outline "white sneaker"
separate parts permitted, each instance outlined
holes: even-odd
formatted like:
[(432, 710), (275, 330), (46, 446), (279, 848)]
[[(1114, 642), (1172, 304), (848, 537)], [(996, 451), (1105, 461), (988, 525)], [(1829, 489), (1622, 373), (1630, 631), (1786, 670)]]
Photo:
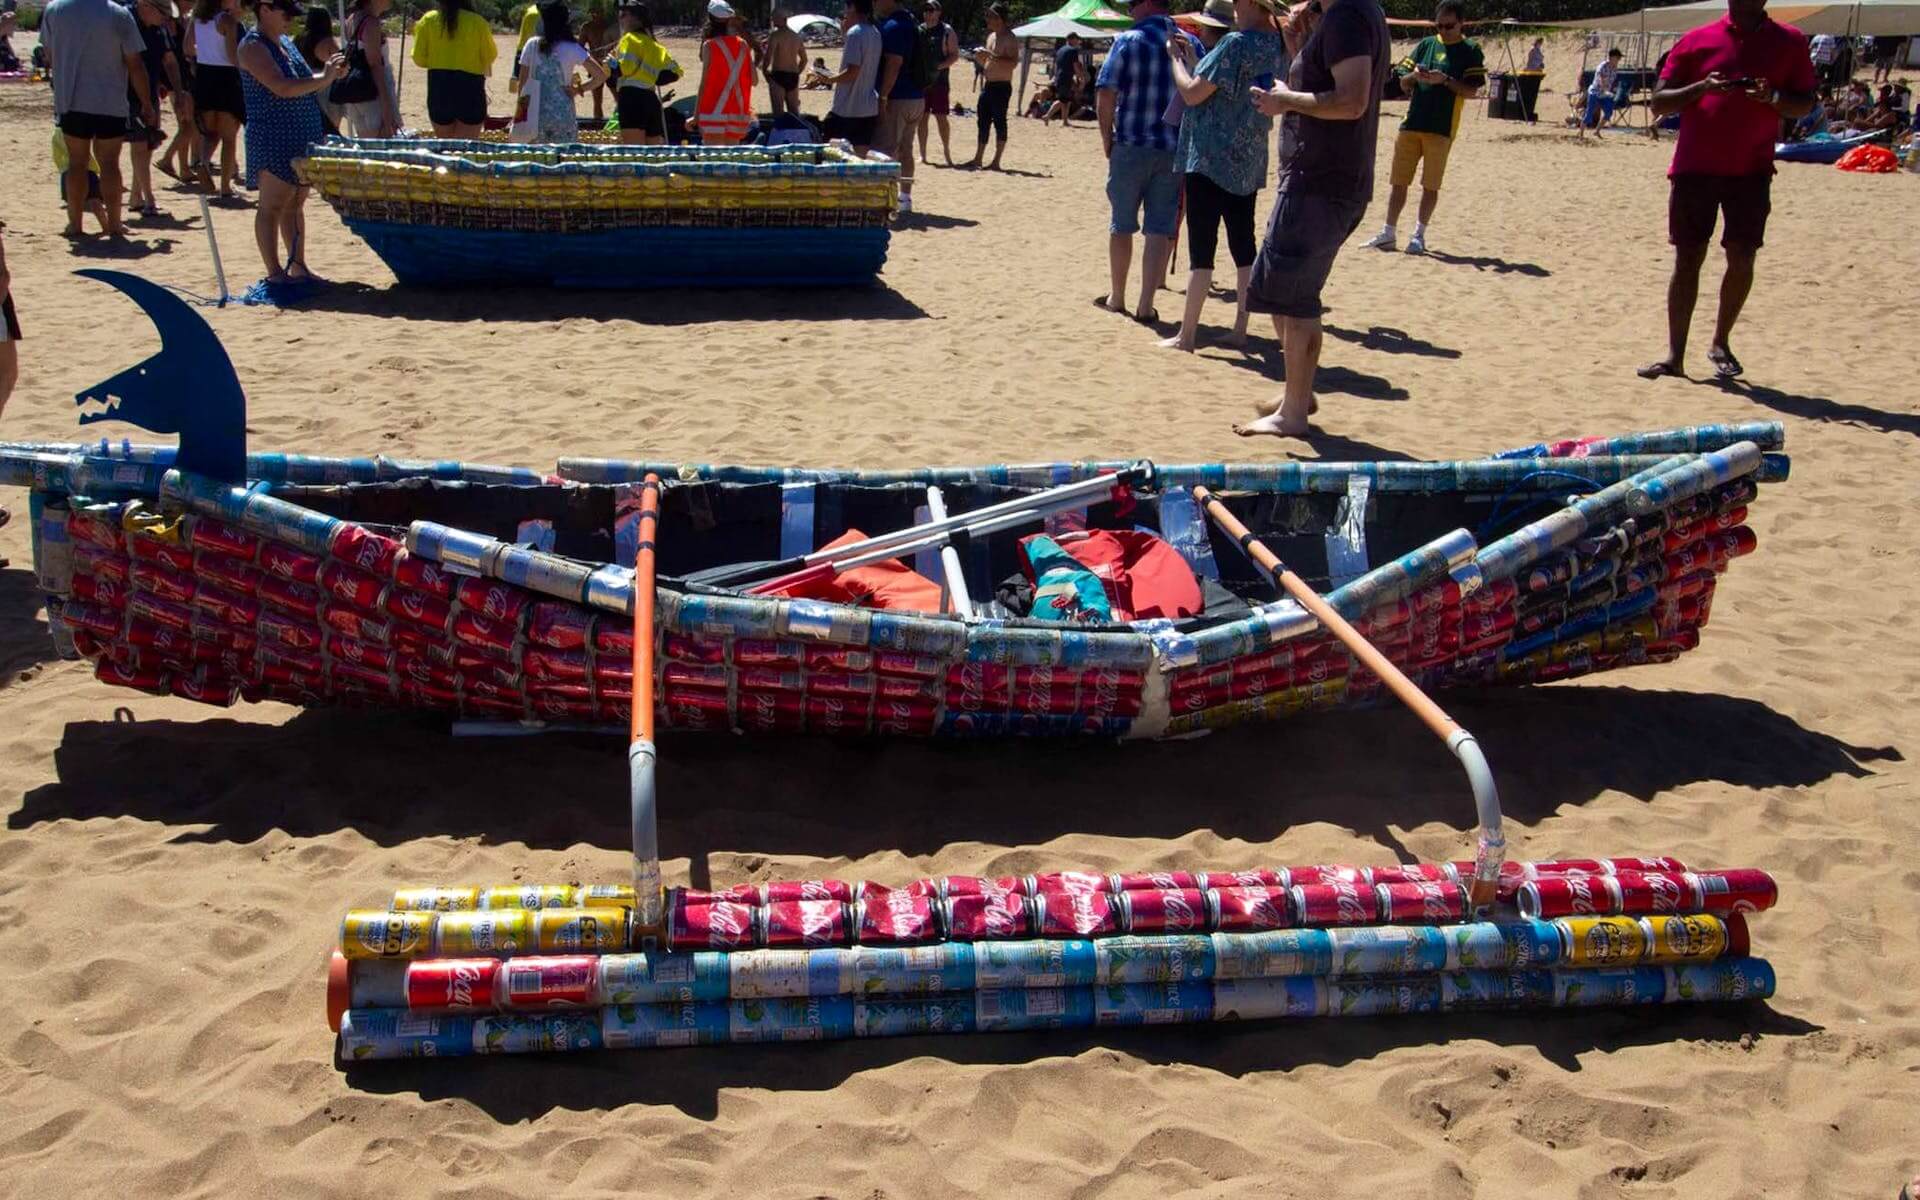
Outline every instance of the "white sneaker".
[(903, 216), (911, 215), (913, 210), (910, 195), (903, 193), (900, 197), (897, 208), (897, 216)]
[(1423, 236), (1416, 234), (1410, 240), (1407, 246), (1406, 253), (1410, 255), (1423, 255), (1427, 253), (1427, 247)]
[(1383, 230), (1372, 238), (1362, 244), (1362, 248), (1368, 248), (1392, 251), (1396, 249), (1396, 239), (1394, 235)]

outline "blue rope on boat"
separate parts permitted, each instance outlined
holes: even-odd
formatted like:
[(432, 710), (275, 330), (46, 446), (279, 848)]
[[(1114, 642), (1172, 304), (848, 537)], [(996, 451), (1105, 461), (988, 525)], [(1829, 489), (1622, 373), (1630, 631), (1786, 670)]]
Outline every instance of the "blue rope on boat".
[(1526, 512), (1543, 504), (1559, 506), (1560, 502), (1556, 497), (1535, 495), (1528, 504), (1519, 507), (1513, 514), (1506, 513), (1502, 508), (1509, 499), (1522, 490), (1531, 481), (1548, 478), (1561, 478), (1580, 484), (1589, 492), (1599, 490), (1602, 485), (1590, 479), (1570, 472), (1551, 470), (1542, 470), (1528, 473), (1498, 497), (1489, 516), (1475, 530), (1475, 541), (1485, 542), (1503, 517)]

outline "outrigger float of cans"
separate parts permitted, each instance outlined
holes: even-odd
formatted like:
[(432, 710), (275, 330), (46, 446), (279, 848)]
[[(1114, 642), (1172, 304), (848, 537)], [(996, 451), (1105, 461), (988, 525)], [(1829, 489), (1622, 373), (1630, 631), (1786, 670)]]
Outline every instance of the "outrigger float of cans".
[(407, 888), (395, 893), (388, 908), (349, 911), (328, 974), (328, 1015), (341, 1063), (399, 1058), (1288, 1018), (1764, 1000), (1775, 990), (1771, 964), (1751, 955), (1747, 916), (1774, 906), (1778, 885), (1764, 870), (1697, 871), (1670, 857), (1503, 863), (1493, 920), (1473, 919), (1465, 890), (1472, 863), (1099, 874), (1071, 872), (994, 879), (950, 876), (898, 886), (824, 879), (669, 891), (661, 928), (636, 928), (631, 885)]

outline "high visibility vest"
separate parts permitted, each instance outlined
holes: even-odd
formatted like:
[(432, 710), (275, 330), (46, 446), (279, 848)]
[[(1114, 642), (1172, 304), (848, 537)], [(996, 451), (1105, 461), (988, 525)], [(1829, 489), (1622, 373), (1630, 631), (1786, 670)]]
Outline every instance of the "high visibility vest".
[(752, 120), (751, 106), (752, 52), (745, 40), (734, 36), (726, 36), (708, 41), (708, 56), (697, 107), (697, 119), (703, 135), (724, 136), (737, 140), (745, 137)]

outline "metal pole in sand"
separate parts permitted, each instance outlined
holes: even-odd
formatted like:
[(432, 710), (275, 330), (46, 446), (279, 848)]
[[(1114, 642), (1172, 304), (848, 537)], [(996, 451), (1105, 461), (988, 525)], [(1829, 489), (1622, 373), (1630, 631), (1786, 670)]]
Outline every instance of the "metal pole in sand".
[(637, 532), (638, 542), (634, 574), (633, 679), (629, 759), (632, 862), (635, 897), (634, 922), (636, 929), (657, 930), (663, 923), (663, 889), (658, 839), (656, 806), (653, 685), (654, 669), (655, 547), (660, 489), (659, 477), (650, 473), (644, 480)]
[(1216, 524), (1240, 545), (1250, 558), (1271, 576), (1279, 586), (1336, 637), (1445, 743), (1467, 772), (1475, 800), (1479, 826), (1473, 878), (1468, 883), (1470, 902), (1476, 913), (1492, 907), (1505, 847), (1497, 790), (1489, 767), (1473, 735), (1464, 729), (1259, 540), (1205, 487), (1195, 486), (1192, 493)]
[(230, 298), (211, 214), (210, 204), (207, 196), (199, 195), (198, 200), (208, 240), (218, 286), (219, 306), (224, 307)]

